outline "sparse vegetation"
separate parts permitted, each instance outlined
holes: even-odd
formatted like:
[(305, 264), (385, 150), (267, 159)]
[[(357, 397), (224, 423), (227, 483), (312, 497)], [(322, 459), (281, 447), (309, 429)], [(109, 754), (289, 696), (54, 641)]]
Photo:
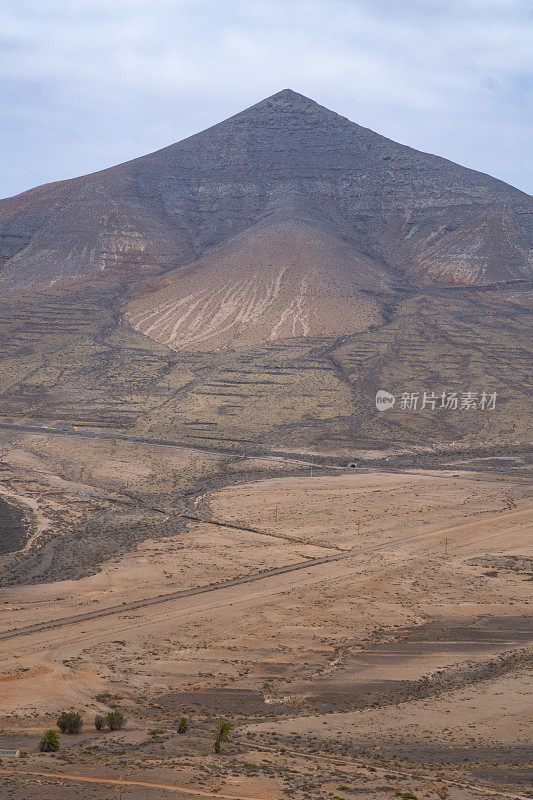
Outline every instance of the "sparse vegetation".
[(39, 747), (39, 752), (55, 752), (59, 750), (60, 746), (60, 737), (57, 731), (53, 729), (48, 729), (44, 734), (40, 742)]
[(94, 719), (94, 724), (95, 728), (99, 731), (103, 729), (106, 723), (106, 719), (103, 715), (97, 714)]
[(162, 727), (158, 728), (154, 728), (149, 730), (149, 732), (150, 736), (154, 739), (161, 735), (165, 734), (166, 732), (166, 728)]
[(217, 733), (214, 744), (214, 749), (216, 753), (220, 753), (221, 747), (222, 742), (226, 742), (229, 741), (230, 733), (233, 726), (229, 723), (225, 721), (220, 721), (217, 728)]
[(189, 725), (188, 721), (186, 717), (182, 716), (180, 719), (177, 729), (177, 733), (183, 734), (187, 732), (189, 727)]
[(116, 710), (109, 712), (106, 716), (106, 723), (111, 731), (116, 731), (122, 729), (125, 722), (125, 718), (120, 710), (116, 709)]
[(83, 726), (83, 721), (80, 713), (72, 711), (73, 712), (62, 712), (58, 718), (57, 725), (61, 732), (67, 734), (72, 734), (79, 733)]

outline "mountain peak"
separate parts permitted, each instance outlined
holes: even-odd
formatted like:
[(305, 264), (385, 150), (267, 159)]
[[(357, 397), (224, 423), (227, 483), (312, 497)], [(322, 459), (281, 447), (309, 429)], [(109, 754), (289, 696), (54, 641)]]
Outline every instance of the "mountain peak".
[(292, 112), (305, 111), (313, 113), (319, 112), (344, 119), (334, 112), (321, 105), (312, 99), (289, 88), (286, 88), (274, 94), (267, 97), (240, 113), (245, 114), (251, 110), (272, 110), (284, 112)]
[(318, 105), (315, 101), (308, 97), (289, 88), (285, 88), (265, 99), (265, 100), (276, 101), (298, 104), (303, 103), (307, 104)]

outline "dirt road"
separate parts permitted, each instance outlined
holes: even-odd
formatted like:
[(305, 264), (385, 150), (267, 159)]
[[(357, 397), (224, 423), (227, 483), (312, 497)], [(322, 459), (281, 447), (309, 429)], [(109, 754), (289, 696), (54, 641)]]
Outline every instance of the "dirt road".
[[(155, 438), (112, 432), (94, 431), (78, 428), (64, 428), (0, 422), (0, 429), (42, 434), (49, 436), (71, 436), (121, 441), (183, 449), (192, 451), (215, 458), (229, 458), (248, 460), (264, 460), (310, 468), (312, 473), (313, 469), (345, 470), (354, 462), (347, 456), (303, 455), (275, 450), (262, 450), (258, 448), (253, 450), (237, 446), (225, 447), (221, 445), (198, 445), (186, 441)], [(416, 461), (411, 462), (403, 459), (395, 464), (386, 465), (358, 464), (361, 469), (380, 469), (386, 471), (394, 471), (398, 468), (404, 469), (415, 468), (450, 470), (458, 469), (475, 472), (506, 473), (517, 474), (517, 470), (501, 466), (472, 466), (448, 464), (421, 465)]]
[(263, 452), (251, 452), (242, 448), (234, 447), (225, 447), (218, 445), (197, 445), (185, 441), (154, 438), (135, 435), (94, 431), (83, 429), (61, 428), (0, 422), (0, 429), (43, 434), (50, 436), (72, 436), (131, 442), (159, 446), (180, 448), (219, 458), (235, 458), (269, 460), (321, 469), (325, 467), (332, 469), (344, 469), (349, 459), (341, 457), (333, 457), (299, 458), (291, 454), (267, 451)]
[[(91, 776), (74, 773), (50, 772), (30, 770), (0, 769), (0, 775), (8, 775), (12, 776), (23, 775), (76, 782), (121, 787), (141, 787), (147, 789), (162, 789), (167, 791), (176, 792), (193, 797), (216, 798), (223, 800), (238, 800), (239, 793), (230, 795), (215, 791), (196, 789), (181, 785), (159, 782), (97, 776)], [(247, 800), (264, 800), (264, 797), (254, 797), (247, 794)]]
[[(339, 552), (326, 556), (274, 568), (205, 586), (173, 592), (75, 615), (64, 617), (11, 630), (0, 632), (0, 640), (12, 639), (22, 636), (127, 612), (154, 605), (217, 591), (253, 582), (266, 580), (279, 575), (316, 567), (325, 564), (382, 550), (391, 549), (400, 545), (422, 541), (436, 537), (442, 537), (457, 531), (488, 524), (494, 521), (500, 521), (524, 516), (531, 517), (531, 509), (521, 509), (444, 528), (415, 536), (402, 537), (383, 543), (347, 551)], [(503, 535), (505, 531), (493, 535)]]

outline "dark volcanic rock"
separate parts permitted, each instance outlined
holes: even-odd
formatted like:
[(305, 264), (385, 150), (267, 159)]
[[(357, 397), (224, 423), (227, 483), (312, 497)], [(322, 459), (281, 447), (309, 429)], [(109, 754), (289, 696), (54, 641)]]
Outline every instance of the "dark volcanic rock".
[(7, 502), (0, 498), (0, 554), (6, 553), (20, 549), (23, 545), (26, 538), (27, 530), (27, 524), (24, 512), (19, 508)]

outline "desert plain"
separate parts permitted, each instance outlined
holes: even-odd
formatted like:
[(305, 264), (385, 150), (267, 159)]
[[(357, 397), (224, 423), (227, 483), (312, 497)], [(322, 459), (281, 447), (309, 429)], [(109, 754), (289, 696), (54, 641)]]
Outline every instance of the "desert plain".
[[(42, 432), (1, 431), (2, 498), (26, 510), (25, 548), (2, 554), (0, 657), (0, 747), (19, 751), (19, 757), (3, 757), (0, 768), (1, 798), (232, 798), (246, 800), (373, 797), (476, 798), (531, 796), (528, 721), (531, 698), (531, 558), (528, 549), (532, 530), (527, 471), (523, 458), (447, 460), (424, 467), (367, 458), (343, 464), (314, 454), (249, 456)], [(85, 720), (81, 734), (63, 736), (59, 753), (37, 753), (39, 738), (63, 710), (79, 710)], [(121, 731), (95, 731), (93, 717), (116, 707), (124, 713), (127, 723)], [(216, 725), (223, 719), (234, 726), (219, 755), (212, 748)], [(176, 732), (181, 715), (190, 721), (186, 735)]]

